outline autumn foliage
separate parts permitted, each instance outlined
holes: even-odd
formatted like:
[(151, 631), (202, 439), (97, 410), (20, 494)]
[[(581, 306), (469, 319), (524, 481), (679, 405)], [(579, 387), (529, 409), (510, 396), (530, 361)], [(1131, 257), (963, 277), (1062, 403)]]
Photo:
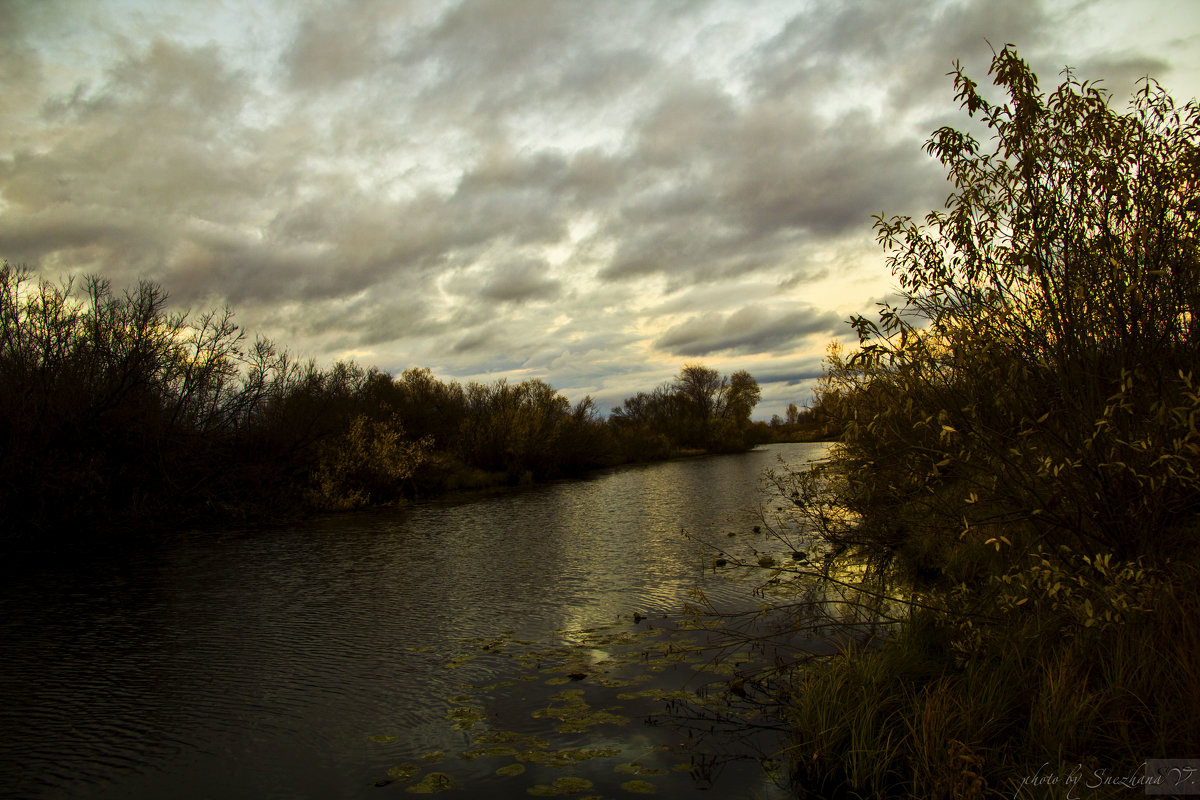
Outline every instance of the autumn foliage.
[(903, 303), (853, 321), (862, 342), (857, 352), (832, 352), (820, 391), (822, 406), (844, 432), (827, 465), (776, 477), (833, 563), (857, 563), (864, 607), (890, 632), (881, 644), (862, 627), (861, 645), (806, 671), (788, 698), (802, 782), (827, 789), (835, 783), (866, 796), (973, 797), (1019, 794), (1021, 778), (1042, 765), (1065, 776), (1075, 765), (1132, 774), (1146, 757), (1200, 753), (1200, 728), (1192, 711), (1200, 701), (1200, 641), (1194, 615), (1200, 608), (1200, 163), (1200, 105), (1177, 106), (1156, 83), (1145, 81), (1125, 112), (1115, 110), (1106, 91), (1070, 74), (1048, 94), (1011, 47), (993, 60), (991, 74), (1006, 99), (996, 102), (960, 69), (954, 73), (957, 98), (991, 136), (986, 142), (949, 127), (935, 132), (926, 149), (943, 164), (953, 187), (945, 208), (918, 220), (879, 217), (876, 229), (903, 292)]

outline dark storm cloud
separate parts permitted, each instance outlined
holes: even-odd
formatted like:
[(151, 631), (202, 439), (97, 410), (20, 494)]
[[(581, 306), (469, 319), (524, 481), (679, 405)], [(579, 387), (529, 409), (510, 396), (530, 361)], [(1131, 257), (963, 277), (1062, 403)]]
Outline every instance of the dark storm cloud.
[(762, 306), (747, 306), (727, 315), (715, 312), (698, 315), (670, 328), (654, 342), (655, 346), (673, 354), (692, 357), (705, 356), (725, 352), (744, 354), (792, 352), (801, 339), (813, 335), (830, 335), (843, 325), (843, 319), (835, 313), (799, 308), (782, 312), (772, 312)]
[(1044, 2), (895, 3), (883, 0), (841, 4), (834, 13), (798, 13), (756, 54), (752, 85), (757, 96), (806, 103), (846, 89), (848, 82), (887, 97), (887, 111), (892, 115), (913, 104), (935, 101), (929, 91), (947, 88), (946, 74), (959, 59), (981, 77), (985, 75), (990, 54), (986, 42), (998, 48), (1009, 42), (1020, 42), (1029, 55), (1044, 42), (1055, 21)]
[(781, 367), (758, 371), (755, 377), (762, 384), (779, 384), (786, 387), (793, 387), (809, 384), (823, 376), (823, 362), (821, 358), (813, 357), (800, 362), (782, 364)]
[(481, 287), (480, 294), (490, 301), (516, 303), (532, 300), (549, 300), (558, 296), (562, 289), (561, 282), (546, 277), (547, 265), (543, 262), (529, 262), (525, 263), (500, 265)]
[(834, 237), (869, 228), (871, 214), (882, 210), (909, 211), (916, 203), (935, 204), (945, 193), (945, 184), (939, 171), (912, 140), (892, 141), (886, 127), (862, 111), (853, 111), (825, 120), (811, 111), (766, 100), (735, 110), (733, 100), (719, 92), (687, 87), (680, 96), (666, 97), (641, 124), (636, 151), (629, 160), (630, 188), (619, 212), (620, 247), (604, 274), (617, 279), (656, 273), (683, 274), (694, 280), (716, 280), (778, 258), (798, 235)]

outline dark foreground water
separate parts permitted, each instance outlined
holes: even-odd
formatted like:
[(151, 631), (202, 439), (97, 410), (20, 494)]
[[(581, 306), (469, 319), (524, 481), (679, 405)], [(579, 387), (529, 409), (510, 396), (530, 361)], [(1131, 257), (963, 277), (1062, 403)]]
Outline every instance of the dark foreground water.
[(751, 535), (760, 502), (759, 475), (782, 456), (795, 465), (823, 454), (825, 445), (771, 445), (746, 454), (661, 463), (480, 499), (326, 518), (268, 531), (181, 535), (147, 546), (91, 550), (84, 555), (6, 565), (0, 606), (0, 797), (191, 798), (388, 798), (453, 784), (446, 797), (639, 796), (785, 797), (779, 774), (747, 755), (780, 743), (742, 735), (705, 737), (660, 715), (723, 674), (708, 657), (687, 651), (697, 634), (679, 630), (676, 615), (695, 586), (728, 607), (752, 603), (751, 586), (715, 572), (693, 537), (718, 541), (728, 534)]

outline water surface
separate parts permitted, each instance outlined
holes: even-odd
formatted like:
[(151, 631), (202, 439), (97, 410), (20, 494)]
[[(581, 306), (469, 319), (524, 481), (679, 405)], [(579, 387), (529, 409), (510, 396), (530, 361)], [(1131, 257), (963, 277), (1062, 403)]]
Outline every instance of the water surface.
[[(602, 629), (592, 638), (673, 629), (670, 620), (697, 584), (720, 603), (746, 602), (749, 586), (714, 573), (695, 540), (748, 534), (758, 522), (759, 475), (782, 456), (794, 463), (820, 456), (825, 445), (771, 445), (746, 454), (684, 460), (608, 471), (585, 480), (540, 486), (494, 496), (318, 519), (278, 529), (179, 535), (148, 545), (90, 549), (82, 555), (8, 566), (0, 596), (0, 794), (13, 797), (180, 798), (371, 798), (407, 796), (414, 779), (396, 779), (397, 764), (450, 774), (466, 788), (456, 796), (527, 797), (529, 789), (568, 775), (591, 780), (595, 796), (632, 796), (620, 786), (635, 777), (653, 785), (661, 797), (715, 789), (721, 797), (781, 797), (787, 794), (754, 762), (735, 762), (715, 775), (674, 771), (664, 776), (613, 770), (623, 763), (678, 765), (680, 731), (631, 717), (625, 725), (599, 725), (582, 735), (555, 733), (521, 704), (555, 708), (551, 693), (587, 688), (592, 702), (612, 700), (591, 674), (578, 682), (556, 675), (553, 655), (540, 665), (527, 654), (580, 642), (575, 631)], [(609, 746), (622, 754), (565, 768), (532, 764), (521, 777), (495, 775), (512, 757), (461, 758), (481, 731), (518, 729), (522, 735), (544, 735), (556, 748)], [(697, 676), (682, 663), (656, 675), (654, 686), (696, 686)], [(492, 718), (465, 729), (453, 727), (455, 707), (483, 708)], [(603, 662), (607, 645), (586, 650), (594, 662)], [(499, 636), (504, 646), (483, 648)]]

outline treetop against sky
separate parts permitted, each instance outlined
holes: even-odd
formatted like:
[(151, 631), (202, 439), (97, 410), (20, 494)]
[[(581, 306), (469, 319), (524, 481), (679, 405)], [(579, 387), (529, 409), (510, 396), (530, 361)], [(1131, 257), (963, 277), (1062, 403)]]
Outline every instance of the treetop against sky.
[(940, 125), (969, 126), (947, 76), (957, 58), (984, 85), (993, 47), (1012, 41), (1049, 87), (1066, 64), (1106, 85), (1122, 107), (1139, 77), (1151, 74), (1182, 102), (1200, 93), (1200, 7), (1190, 2), (1021, 2), (857, 3), (478, 0), (465, 2), (93, 2), (0, 0), (0, 256), (49, 276), (95, 272), (122, 286), (144, 277), (162, 284), (181, 308), (232, 304), (242, 325), (319, 359), (353, 358), (396, 373), (417, 364), (455, 381), (543, 378), (572, 398), (592, 394), (605, 411), (633, 392), (670, 379), (682, 363), (701, 360), (724, 372), (748, 369), (763, 386), (762, 419), (808, 397), (829, 339), (853, 340), (846, 318), (870, 311), (895, 290), (871, 226), (871, 214), (921, 214), (946, 200), (944, 173), (921, 147)]

